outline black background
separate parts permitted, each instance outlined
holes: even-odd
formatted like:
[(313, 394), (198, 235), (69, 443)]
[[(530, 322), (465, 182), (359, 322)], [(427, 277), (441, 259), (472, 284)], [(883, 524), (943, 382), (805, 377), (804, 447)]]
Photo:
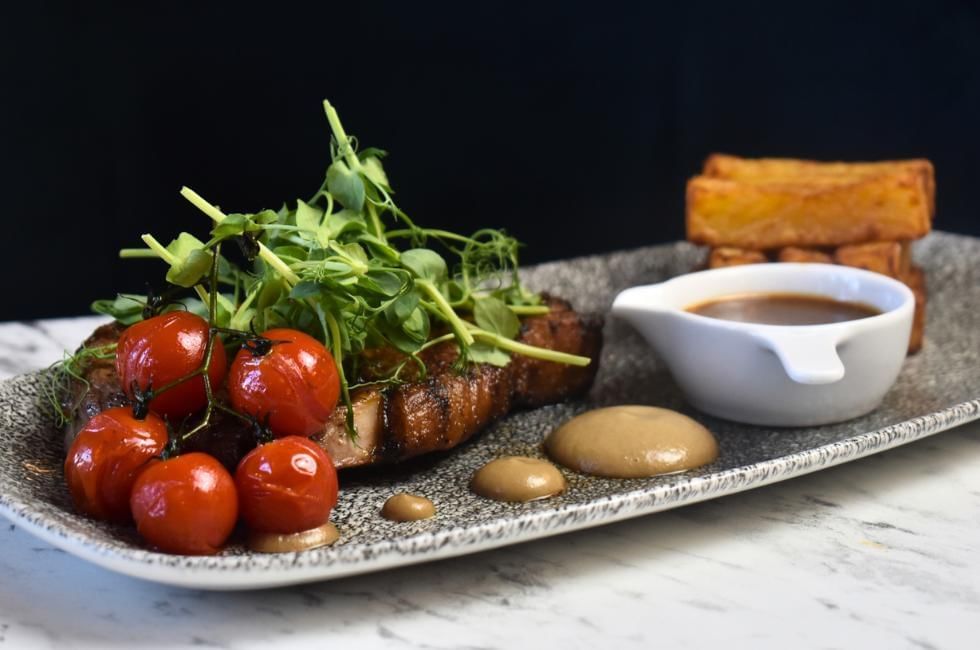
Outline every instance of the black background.
[(165, 242), (184, 228), (205, 238), (208, 221), (176, 193), (186, 183), (228, 211), (253, 211), (311, 195), (320, 184), (328, 156), (329, 133), (320, 102), (326, 96), (337, 106), (349, 132), (392, 153), (386, 164), (399, 204), (421, 224), (468, 231), (482, 226), (504, 227), (527, 243), (523, 261), (538, 261), (682, 238), (684, 183), (710, 151), (834, 159), (932, 158), (938, 171), (938, 228), (980, 235), (975, 196), (980, 150), (980, 11), (970, 2), (811, 3), (697, 2), (674, 3), (458, 3), (443, 6), (404, 2), (223, 4), (132, 6), (92, 3), (19, 3), (0, 17), (0, 167), (4, 184), (3, 291), (0, 320), (85, 313), (92, 299), (162, 281), (164, 265), (153, 261), (117, 261), (115, 252), (149, 231)]

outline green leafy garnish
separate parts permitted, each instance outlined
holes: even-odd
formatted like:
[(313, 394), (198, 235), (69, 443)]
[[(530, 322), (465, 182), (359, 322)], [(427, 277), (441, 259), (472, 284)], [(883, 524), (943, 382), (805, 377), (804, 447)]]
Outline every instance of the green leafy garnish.
[(129, 325), (142, 320), (146, 301), (146, 296), (127, 294), (119, 294), (116, 298), (111, 300), (103, 299), (94, 301), (91, 306), (92, 311), (96, 313), (110, 316), (117, 321), (125, 325)]
[(116, 344), (112, 344), (90, 347), (83, 347), (73, 354), (66, 353), (63, 359), (52, 365), (42, 376), (41, 388), (43, 397), (55, 419), (56, 427), (63, 428), (72, 421), (73, 415), (81, 403), (68, 403), (68, 398), (72, 393), (72, 383), (79, 382), (85, 387), (79, 393), (83, 398), (91, 386), (85, 378), (85, 371), (92, 361), (114, 359)]
[[(354, 139), (347, 136), (333, 107), (326, 100), (323, 105), (332, 131), (331, 160), (321, 186), (312, 197), (274, 210), (226, 214), (187, 186), (180, 193), (214, 222), (207, 243), (185, 232), (165, 247), (151, 235), (143, 235), (147, 249), (123, 249), (121, 257), (158, 257), (168, 264), (167, 282), (196, 291), (202, 305), (214, 305), (209, 312), (213, 327), (256, 331), (285, 326), (300, 329), (320, 339), (331, 350), (340, 370), (343, 399), (349, 404), (349, 377), (355, 373), (358, 354), (369, 348), (393, 347), (420, 364), (417, 355), (436, 341), (454, 339), (459, 348), (461, 365), (469, 362), (507, 365), (513, 352), (565, 364), (586, 365), (590, 359), (516, 342), (520, 327), (518, 316), (548, 312), (539, 297), (522, 286), (518, 273), (518, 241), (499, 230), (483, 229), (469, 236), (417, 226), (395, 203), (389, 180), (381, 162), (387, 153), (370, 147), (357, 152)], [(114, 301), (99, 301), (92, 307), (125, 322), (133, 322), (141, 309), (122, 296)], [(253, 266), (244, 269), (219, 253), (221, 242), (235, 240)], [(214, 260), (217, 270), (215, 283), (206, 281)], [(403, 364), (385, 381), (397, 382)]]

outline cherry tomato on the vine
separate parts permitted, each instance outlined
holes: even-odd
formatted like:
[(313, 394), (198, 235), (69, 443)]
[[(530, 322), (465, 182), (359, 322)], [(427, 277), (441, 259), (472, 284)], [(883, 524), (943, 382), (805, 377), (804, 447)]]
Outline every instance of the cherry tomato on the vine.
[(127, 521), (131, 518), (129, 500), (133, 484), (152, 458), (162, 452), (168, 440), (167, 426), (162, 419), (151, 413), (143, 420), (135, 419), (129, 407), (114, 407), (95, 415), (76, 436), (68, 452), (64, 466), (65, 479), (76, 509), (80, 512), (98, 519), (114, 521)]
[(273, 341), (268, 353), (260, 355), (245, 347), (237, 353), (229, 372), (228, 390), (231, 402), (236, 410), (255, 416), (262, 424), (267, 422), (273, 434), (278, 437), (290, 435), (309, 436), (317, 432), (329, 418), (337, 403), (340, 392), (339, 376), (333, 357), (323, 344), (307, 334), (296, 330), (282, 328), (265, 331), (262, 336)]
[[(203, 365), (209, 334), (209, 325), (203, 318), (185, 311), (173, 311), (138, 322), (124, 330), (119, 339), (116, 354), (116, 368), (123, 388), (130, 399), (135, 399), (134, 385), (141, 391), (158, 390), (198, 370)], [(173, 419), (182, 418), (203, 408), (207, 402), (203, 378), (199, 375), (165, 390), (152, 399), (149, 406), (152, 411)], [(227, 368), (227, 356), (220, 341), (216, 339), (207, 373), (213, 387), (217, 388), (225, 376)]]
[(213, 554), (220, 550), (234, 528), (238, 514), (238, 501), (234, 480), (225, 468), (214, 458), (201, 452), (193, 452), (163, 461), (153, 462), (137, 479), (130, 498), (130, 507), (139, 533), (151, 544), (164, 552), (197, 555)]
[(241, 516), (249, 527), (256, 532), (288, 534), (309, 530), (327, 522), (338, 497), (338, 479), (332, 460), (320, 447), (306, 437), (287, 436), (259, 446), (244, 457), (239, 464), (235, 474)]

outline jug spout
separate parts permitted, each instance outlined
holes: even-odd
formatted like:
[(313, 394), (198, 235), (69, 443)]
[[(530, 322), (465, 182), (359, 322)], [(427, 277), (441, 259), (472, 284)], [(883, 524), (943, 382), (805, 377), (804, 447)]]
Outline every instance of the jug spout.
[(660, 285), (649, 285), (630, 288), (619, 293), (614, 300), (612, 307), (612, 313), (616, 316), (622, 318), (635, 325), (640, 321), (647, 321), (653, 316), (667, 313), (667, 308), (663, 303)]

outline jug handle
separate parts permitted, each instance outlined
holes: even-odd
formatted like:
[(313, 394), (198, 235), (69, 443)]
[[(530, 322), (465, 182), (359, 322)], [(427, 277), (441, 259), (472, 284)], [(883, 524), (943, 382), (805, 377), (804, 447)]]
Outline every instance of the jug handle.
[(754, 334), (755, 339), (765, 348), (773, 352), (779, 360), (785, 372), (794, 382), (813, 385), (834, 383), (841, 380), (845, 375), (845, 369), (836, 348), (847, 336), (847, 332), (837, 331), (830, 332), (758, 332)]

